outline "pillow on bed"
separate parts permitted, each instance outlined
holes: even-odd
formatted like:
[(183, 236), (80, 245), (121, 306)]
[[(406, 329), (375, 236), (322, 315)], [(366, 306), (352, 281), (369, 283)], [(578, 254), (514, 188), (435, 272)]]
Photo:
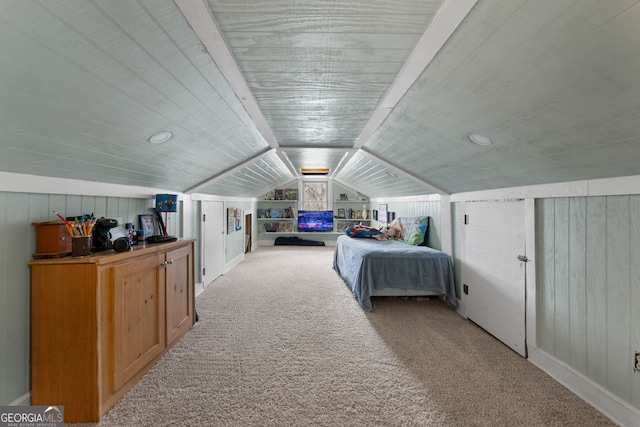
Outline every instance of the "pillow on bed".
[(423, 246), (427, 246), (429, 218), (425, 216), (419, 217), (405, 217), (401, 219), (401, 222), (405, 231), (404, 234), (404, 241), (409, 244), (414, 245)]

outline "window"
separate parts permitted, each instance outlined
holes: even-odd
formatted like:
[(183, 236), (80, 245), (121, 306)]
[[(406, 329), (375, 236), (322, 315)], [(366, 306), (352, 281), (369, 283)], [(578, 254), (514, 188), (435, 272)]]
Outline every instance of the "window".
[(303, 182), (303, 191), (302, 210), (329, 210), (328, 205), (328, 187), (327, 182)]

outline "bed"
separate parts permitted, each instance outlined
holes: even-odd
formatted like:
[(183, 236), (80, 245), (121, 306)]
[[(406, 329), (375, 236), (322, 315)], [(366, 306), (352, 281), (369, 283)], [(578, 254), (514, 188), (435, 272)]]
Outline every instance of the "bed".
[(333, 267), (345, 282), (362, 308), (367, 311), (372, 310), (371, 296), (392, 296), (443, 295), (454, 308), (457, 304), (451, 256), (430, 247), (410, 244), (396, 240), (378, 240), (370, 238), (353, 238), (342, 234), (337, 240), (334, 252)]

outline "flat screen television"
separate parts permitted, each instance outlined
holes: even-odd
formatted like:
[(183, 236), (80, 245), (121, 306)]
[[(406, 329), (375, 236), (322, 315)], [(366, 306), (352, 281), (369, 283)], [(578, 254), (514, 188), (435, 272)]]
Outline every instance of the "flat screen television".
[(298, 213), (298, 232), (326, 232), (333, 231), (333, 211), (310, 211), (300, 210)]

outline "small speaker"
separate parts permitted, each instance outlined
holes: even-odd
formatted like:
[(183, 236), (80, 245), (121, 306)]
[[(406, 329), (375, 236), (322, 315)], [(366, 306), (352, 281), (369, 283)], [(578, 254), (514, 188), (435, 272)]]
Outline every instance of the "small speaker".
[(128, 239), (124, 237), (121, 237), (116, 239), (113, 243), (113, 249), (117, 252), (123, 252), (128, 251), (132, 248)]

